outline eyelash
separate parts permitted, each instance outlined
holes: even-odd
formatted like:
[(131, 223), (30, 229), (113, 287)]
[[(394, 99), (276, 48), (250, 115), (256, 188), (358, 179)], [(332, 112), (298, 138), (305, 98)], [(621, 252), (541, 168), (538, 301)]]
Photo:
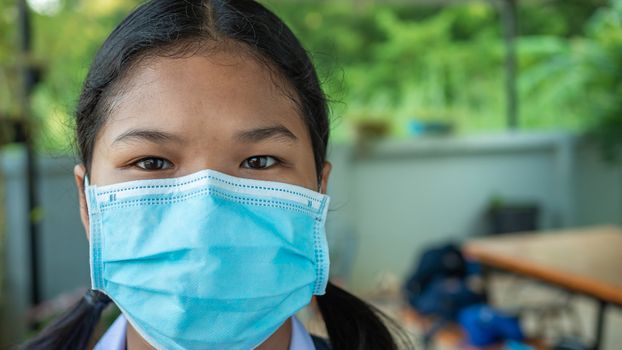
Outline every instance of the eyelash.
[[(278, 158), (272, 156), (264, 155), (260, 155), (256, 156), (253, 156), (248, 158), (243, 161), (241, 165), (243, 168), (257, 170), (264, 170), (269, 169), (273, 167), (282, 163)], [(254, 168), (249, 166), (245, 166), (245, 164), (249, 164), (248, 162), (251, 160), (261, 159), (263, 158), (267, 158), (273, 161), (273, 163), (265, 167), (259, 168)]]
[[(172, 162), (160, 157), (144, 157), (132, 163), (131, 165), (140, 169), (140, 170), (147, 171), (157, 171), (169, 169), (173, 167), (173, 166)], [(160, 167), (157, 169), (148, 169), (144, 166), (140, 166), (140, 164), (149, 161), (157, 161), (162, 163), (166, 163), (170, 166), (168, 166), (164, 168)]]
[[(266, 155), (257, 155), (245, 159), (240, 165), (242, 168), (254, 170), (264, 170), (269, 169), (277, 165), (282, 164), (281, 160), (275, 157)], [(157, 171), (170, 169), (174, 166), (171, 162), (163, 158), (159, 157), (155, 157), (145, 157), (138, 160), (132, 163), (131, 165), (140, 169), (144, 171)], [(267, 166), (254, 168), (255, 167), (250, 166), (249, 161), (256, 161), (259, 159), (268, 159), (266, 162), (270, 163), (270, 159), (273, 162)], [(161, 166), (156, 169), (149, 169), (143, 165), (146, 161), (155, 162), (153, 161), (160, 162)], [(164, 164), (169, 164), (164, 168)], [(143, 166), (140, 165), (142, 162)]]

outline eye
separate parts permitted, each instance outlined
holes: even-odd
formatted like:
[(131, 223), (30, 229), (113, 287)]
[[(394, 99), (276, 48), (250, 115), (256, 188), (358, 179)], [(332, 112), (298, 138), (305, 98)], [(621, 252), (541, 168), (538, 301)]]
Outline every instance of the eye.
[(143, 158), (134, 163), (134, 165), (143, 170), (149, 171), (153, 171), (169, 169), (173, 167), (173, 164), (169, 161), (165, 159), (156, 157), (146, 157), (148, 158)]
[(243, 161), (242, 166), (243, 168), (252, 169), (258, 169), (258, 170), (270, 168), (279, 162), (276, 158), (269, 156), (254, 156), (250, 157)]

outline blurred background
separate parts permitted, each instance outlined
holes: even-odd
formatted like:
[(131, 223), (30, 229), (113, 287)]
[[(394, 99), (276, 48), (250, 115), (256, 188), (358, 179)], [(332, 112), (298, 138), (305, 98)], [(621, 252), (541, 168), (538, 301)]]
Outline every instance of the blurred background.
[[(312, 55), (332, 105), (332, 138), (329, 157), (335, 167), (328, 190), (333, 199), (328, 226), (334, 280), (387, 311), (421, 343), (438, 348), (471, 348), (478, 344), (468, 324), (454, 312), (448, 315), (421, 307), (422, 288), (412, 286), (421, 277), (424, 255), (451, 243), (461, 255), (466, 243), (509, 237), (520, 242), (569, 230), (586, 236), (603, 225), (622, 240), (622, 168), (619, 160), (622, 141), (622, 1), (618, 0), (272, 0), (263, 2), (287, 22)], [(74, 301), (89, 286), (88, 245), (80, 222), (72, 172), (75, 159), (72, 111), (92, 57), (109, 32), (139, 1), (129, 0), (0, 0), (0, 349), (20, 341)], [(622, 345), (622, 245), (590, 242), (556, 260), (562, 268), (566, 259), (576, 258), (588, 278), (605, 269), (610, 273), (599, 280), (611, 294), (587, 291), (597, 282), (586, 280), (571, 288), (496, 266), (477, 254), (466, 254), (465, 268), (450, 278), (476, 276), (482, 293), (493, 314), (507, 320), (518, 317), (523, 337), (497, 336), (493, 346), (520, 348), (525, 338), (536, 339), (536, 348), (551, 348), (568, 338), (592, 346), (612, 350)], [(605, 245), (616, 259), (591, 271), (593, 255)], [(444, 305), (443, 290), (433, 295)], [(511, 232), (533, 232), (517, 236)]]

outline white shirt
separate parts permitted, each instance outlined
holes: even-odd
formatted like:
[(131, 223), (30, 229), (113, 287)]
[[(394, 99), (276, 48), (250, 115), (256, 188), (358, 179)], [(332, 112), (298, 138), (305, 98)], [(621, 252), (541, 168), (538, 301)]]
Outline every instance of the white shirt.
[[(94, 347), (94, 350), (126, 350), (125, 346), (127, 327), (127, 321), (123, 315), (120, 315), (114, 322)], [(292, 315), (291, 319), (292, 323), (292, 333), (289, 350), (315, 350), (311, 336), (296, 317)]]

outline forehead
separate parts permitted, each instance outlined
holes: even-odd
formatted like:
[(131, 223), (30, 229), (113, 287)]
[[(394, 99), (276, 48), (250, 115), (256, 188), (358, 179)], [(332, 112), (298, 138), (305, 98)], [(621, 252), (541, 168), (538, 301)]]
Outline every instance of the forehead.
[(199, 54), (188, 57), (179, 58), (159, 57), (151, 58), (137, 65), (126, 79), (124, 86), (117, 94), (111, 97), (111, 112), (99, 135), (98, 140), (110, 143), (113, 138), (130, 128), (145, 127), (164, 127), (174, 132), (185, 133), (188, 138), (226, 134), (227, 130), (278, 124), (282, 124), (303, 140), (308, 138), (308, 132), (288, 84), (266, 65), (251, 55), (242, 51), (221, 50), (205, 55)]

